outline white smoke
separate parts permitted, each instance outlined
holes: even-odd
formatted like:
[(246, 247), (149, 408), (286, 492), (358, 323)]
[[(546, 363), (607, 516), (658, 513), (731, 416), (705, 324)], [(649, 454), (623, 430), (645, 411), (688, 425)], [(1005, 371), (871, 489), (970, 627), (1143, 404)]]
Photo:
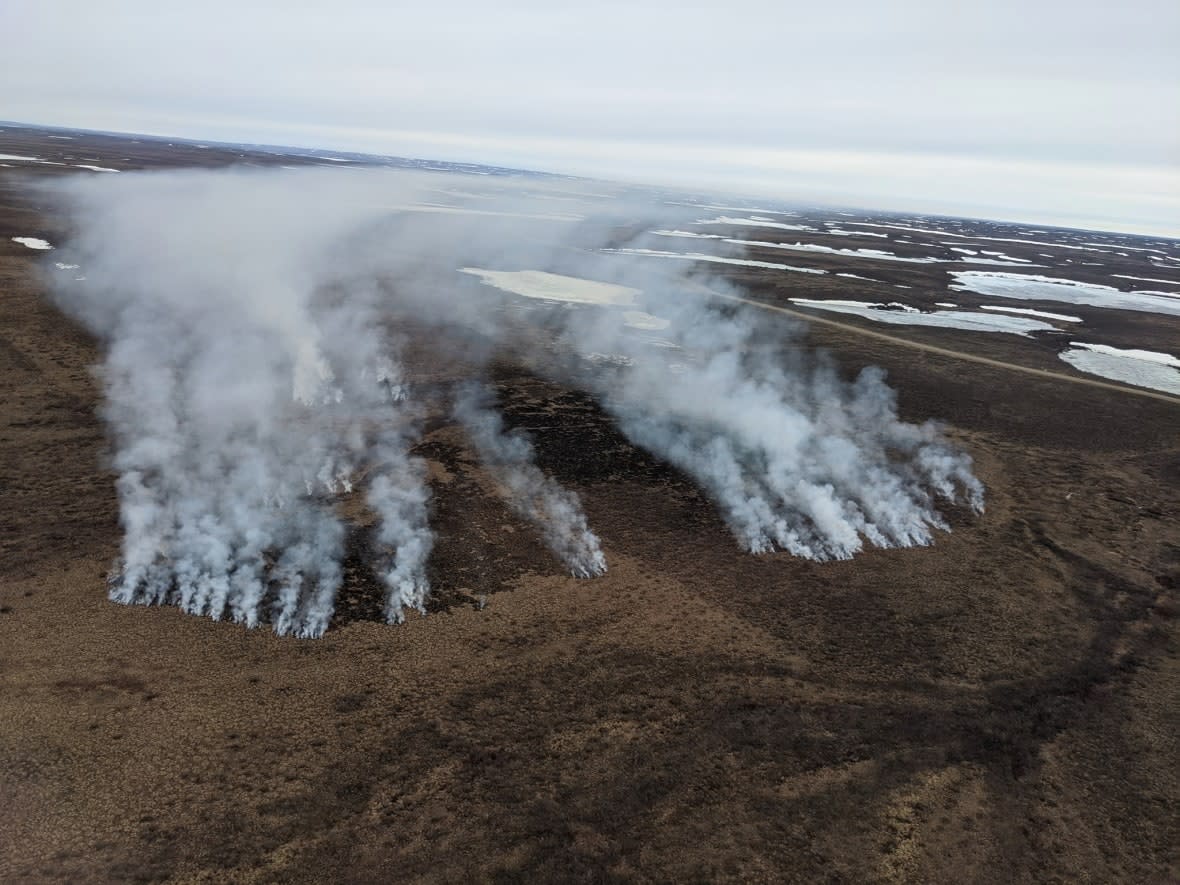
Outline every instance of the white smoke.
[[(366, 498), (368, 504), (379, 516), (378, 544), (390, 551), (378, 571), (387, 589), (385, 616), (390, 623), (401, 622), (407, 607), (424, 613), (429, 584), (426, 575), (426, 563), (434, 541), (428, 523), (428, 490), (425, 480), (425, 467), (421, 460), (408, 455), (409, 437), (394, 424), (381, 427), (371, 450), (378, 470), (370, 483)], [(389, 389), (395, 401), (403, 399), (405, 388), (391, 363), (379, 369), (376, 380)]]
[(834, 371), (815, 371), (808, 397), (792, 397), (789, 385), (778, 385), (774, 373), (752, 377), (734, 361), (716, 354), (697, 370), (666, 377), (662, 395), (666, 411), (650, 410), (651, 377), (631, 378), (612, 408), (629, 438), (684, 469), (716, 499), (728, 524), (745, 547), (756, 554), (777, 548), (811, 559), (848, 559), (868, 542), (881, 547), (924, 545), (932, 542), (932, 529), (948, 527), (935, 509), (930, 490), (952, 503), (963, 489), (973, 507), (982, 507), (982, 490), (964, 458), (947, 450), (933, 425), (917, 427), (899, 421), (892, 409), (881, 408), (891, 395), (879, 372), (867, 368), (853, 383), (841, 382)]
[[(107, 338), (105, 416), (113, 432), (124, 539), (120, 567), (112, 577), (111, 598), (124, 603), (176, 603), (188, 612), (255, 625), (268, 620), (277, 633), (316, 638), (329, 625), (342, 575), (344, 528), (335, 510), (335, 496), (350, 491), (358, 470), (368, 476), (367, 501), (379, 520), (375, 538), (388, 554), (375, 566), (389, 588), (386, 617), (397, 622), (406, 606), (421, 610), (428, 590), (424, 567), (430, 548), (423, 469), (409, 454), (415, 422), (388, 337), (379, 332), (375, 287), (354, 283), (345, 293), (329, 290), (340, 274), (315, 241), (317, 225), (286, 220), (270, 205), (261, 213), (241, 210), (239, 186), (248, 176), (143, 176), (114, 196), (69, 183), (65, 190), (79, 231), (71, 247), (87, 269), (86, 286), (60, 290), (64, 302)], [(341, 212), (334, 232), (357, 221), (354, 212)]]
[[(974, 510), (983, 510), (983, 491), (967, 456), (950, 450), (935, 424), (912, 425), (897, 418), (895, 395), (877, 368), (866, 368), (853, 381), (844, 381), (828, 358), (801, 350), (800, 327), (777, 327), (775, 337), (764, 335), (765, 319), (744, 308), (668, 301), (650, 306), (672, 320), (664, 334), (687, 357), (678, 363), (633, 349), (602, 390), (605, 404), (630, 440), (678, 466), (696, 480), (718, 504), (727, 523), (744, 547), (757, 554), (778, 548), (811, 559), (848, 559), (868, 543), (882, 547), (931, 544), (934, 530), (948, 528), (935, 506), (937, 497), (950, 504), (963, 497)], [(580, 338), (584, 347), (604, 345), (593, 336)]]
[(606, 570), (606, 561), (597, 536), (589, 530), (579, 498), (541, 470), (535, 463), (535, 455), (532, 444), (521, 432), (505, 432), (502, 416), (492, 406), (492, 396), (485, 386), (464, 383), (456, 392), (452, 413), (465, 429), (480, 458), (498, 482), (504, 486), (513, 509), (540, 527), (547, 545), (566, 565), (574, 576), (586, 578), (603, 574)]
[[(410, 387), (401, 358), (416, 346), (453, 372), (477, 375), (490, 356), (504, 354), (596, 394), (630, 440), (683, 469), (713, 498), (742, 546), (756, 553), (777, 548), (815, 559), (848, 558), (866, 545), (927, 545), (945, 524), (935, 505), (940, 498), (982, 508), (982, 490), (966, 456), (950, 449), (934, 426), (902, 423), (881, 372), (869, 369), (850, 382), (803, 344), (803, 330), (714, 299), (640, 256), (604, 252), (635, 239), (619, 232), (633, 227), (685, 223), (664, 205), (578, 195), (576, 186), (515, 179), (473, 181), (375, 170), (253, 171), (130, 174), (67, 180), (50, 192), (70, 214), (75, 234), (61, 251), (84, 271), (85, 281), (57, 276), (59, 302), (104, 339), (105, 418), (111, 430), (124, 536), (120, 567), (112, 577), (111, 598), (123, 603), (178, 604), (186, 611), (301, 636), (320, 636), (331, 621), (346, 537), (339, 499), (360, 492), (375, 521), (373, 567), (387, 588), (386, 618), (397, 623), (407, 609), (424, 610), (432, 538), (425, 466), (411, 452), (430, 405)], [(508, 432), (480, 388), (461, 387), (454, 414), (518, 511), (536, 522), (550, 547), (575, 575), (600, 574), (606, 561), (575, 497), (538, 469), (530, 442)], [(481, 267), (542, 270), (614, 284), (616, 302), (578, 306), (518, 298), (457, 271)]]

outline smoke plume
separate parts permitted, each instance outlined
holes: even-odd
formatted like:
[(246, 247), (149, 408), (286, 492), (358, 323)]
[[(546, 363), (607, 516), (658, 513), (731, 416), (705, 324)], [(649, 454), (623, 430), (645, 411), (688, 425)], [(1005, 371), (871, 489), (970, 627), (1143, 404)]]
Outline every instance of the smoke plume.
[[(692, 324), (672, 324), (672, 338), (696, 356), (691, 363), (677, 365), (650, 359), (631, 360), (607, 393), (605, 402), (630, 440), (682, 468), (710, 494), (741, 544), (754, 554), (779, 549), (810, 559), (847, 559), (868, 543), (882, 547), (924, 545), (932, 542), (932, 530), (948, 528), (934, 505), (937, 497), (951, 503), (962, 494), (973, 508), (982, 509), (982, 488), (971, 473), (969, 460), (947, 447), (933, 423), (917, 426), (898, 420), (894, 395), (880, 370), (867, 367), (853, 381), (842, 381), (834, 365), (815, 353), (789, 366), (778, 342), (767, 342), (747, 310), (725, 317), (718, 314), (702, 325), (699, 314)], [(708, 327), (726, 329), (724, 336), (699, 333)]]
[[(927, 545), (945, 524), (936, 504), (962, 499), (981, 510), (983, 493), (966, 456), (951, 449), (933, 425), (912, 425), (898, 419), (894, 394), (876, 369), (846, 381), (828, 359), (807, 349), (801, 324), (770, 323), (752, 308), (711, 298), (704, 290), (731, 291), (721, 278), (670, 275), (667, 263), (612, 250), (648, 242), (643, 230), (687, 224), (684, 210), (627, 192), (591, 192), (571, 182), (364, 170), (315, 169), (152, 173), (68, 179), (49, 192), (68, 212), (74, 230), (61, 259), (82, 269), (53, 277), (57, 299), (105, 342), (102, 373), (124, 535), (109, 594), (118, 603), (179, 604), (185, 611), (304, 637), (322, 636), (332, 617), (347, 535), (340, 502), (362, 500), (373, 518), (374, 568), (387, 590), (385, 616), (394, 623), (428, 599), (427, 566), (433, 544), (426, 468), (412, 452), (433, 402), (408, 353), (426, 348), (454, 382), (481, 375), (484, 361), (505, 355), (595, 395), (631, 441), (682, 469), (713, 499), (742, 547), (755, 553), (778, 549), (815, 559), (847, 558), (865, 546)], [(505, 430), (485, 388), (459, 383), (452, 412), (518, 512), (536, 523), (549, 546), (575, 576), (600, 575), (606, 560), (574, 494), (537, 468), (531, 442)]]
[(566, 565), (574, 576), (586, 578), (606, 572), (606, 562), (596, 535), (589, 530), (578, 497), (543, 472), (534, 462), (534, 449), (524, 434), (505, 432), (501, 415), (492, 409), (490, 392), (484, 387), (466, 383), (456, 391), (453, 414), (465, 429), (481, 460), (508, 492), (508, 499), (513, 509), (540, 527), (547, 545)]

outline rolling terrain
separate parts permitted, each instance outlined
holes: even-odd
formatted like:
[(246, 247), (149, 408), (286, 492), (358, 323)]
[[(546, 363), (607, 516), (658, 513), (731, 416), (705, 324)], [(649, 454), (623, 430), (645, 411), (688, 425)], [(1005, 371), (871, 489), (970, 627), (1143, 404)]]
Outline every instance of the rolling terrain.
[[(1022, 273), (1129, 292), (1180, 292), (1180, 243), (976, 221), (800, 209), (723, 209), (691, 196), (691, 236), (620, 237), (620, 248), (694, 252), (701, 235), (742, 242), (720, 256), (827, 273), (721, 263), (732, 296), (763, 306), (767, 332), (807, 316), (807, 345), (830, 350), (847, 377), (870, 364), (885, 368), (905, 421), (937, 420), (970, 456), (987, 491), (987, 511), (946, 510), (951, 529), (929, 547), (876, 550), (834, 563), (744, 552), (690, 477), (630, 443), (587, 392), (523, 361), (496, 360), (490, 376), (509, 425), (531, 433), (539, 466), (578, 494), (611, 566), (602, 578), (570, 578), (530, 524), (509, 508), (453, 417), (432, 410), (414, 452), (428, 462), (435, 535), (428, 614), (385, 625), (378, 586), (363, 564), (370, 535), (359, 521), (346, 538), (345, 578), (331, 627), (321, 640), (298, 640), (162, 608), (110, 603), (105, 582), (122, 538), (93, 338), (57, 310), (47, 293), (53, 258), (12, 238), (64, 241), (70, 225), (23, 184), (30, 178), (176, 167), (329, 163), (312, 155), (0, 126), (0, 156), (0, 178), (0, 880), (13, 882), (628, 881), (1168, 881), (1180, 878), (1180, 634), (1180, 397), (1077, 369), (1059, 356), (1074, 341), (1168, 353), (1180, 352), (1180, 315), (1037, 298), (1016, 300), (951, 287), (965, 272)], [(1009, 306), (1074, 317), (1025, 334), (885, 323), (815, 305), (829, 299), (932, 312)], [(426, 390), (462, 373), (424, 335), (410, 335), (409, 379)], [(652, 254), (652, 263), (696, 260)]]

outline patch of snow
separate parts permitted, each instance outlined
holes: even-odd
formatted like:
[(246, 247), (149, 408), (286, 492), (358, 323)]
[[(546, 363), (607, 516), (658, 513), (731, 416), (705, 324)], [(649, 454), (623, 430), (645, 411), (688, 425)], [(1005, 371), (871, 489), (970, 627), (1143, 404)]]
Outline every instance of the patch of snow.
[(855, 300), (837, 299), (810, 299), (797, 297), (789, 299), (793, 302), (808, 306), (833, 309), (840, 308), (873, 309), (883, 309), (884, 305), (878, 302), (868, 302)]
[(1144, 291), (1122, 292), (1113, 287), (1044, 276), (982, 271), (951, 271), (955, 281), (949, 286), (952, 290), (973, 292), (987, 296), (1031, 300), (1043, 300), (1105, 308), (1161, 313), (1180, 316), (1180, 300), (1173, 295)]
[(1017, 264), (1026, 264), (1032, 266), (1029, 260), (1016, 257), (1010, 256), (1003, 252), (990, 250), (981, 250), (980, 255), (989, 257), (997, 260), (1001, 262), (1007, 262)]
[(651, 346), (663, 348), (667, 349), (680, 350), (681, 346), (674, 342), (661, 338), (653, 336), (646, 336), (642, 339)]
[(1180, 358), (1164, 353), (1132, 349), (1120, 349), (1104, 345), (1070, 342), (1071, 349), (1060, 353), (1059, 358), (1081, 371), (1137, 386), (1173, 394), (1180, 395)]
[[(998, 311), (1006, 313), (1035, 316), (1065, 322), (1071, 322), (1073, 323), (1082, 322), (1082, 319), (1074, 316), (1041, 311), (1035, 309), (989, 305), (980, 305), (980, 309), (985, 310)], [(943, 305), (946, 306), (955, 306), (953, 305)]]
[[(841, 236), (872, 237), (888, 239), (888, 235), (882, 233), (863, 231), (850, 231), (834, 227), (830, 227), (824, 232), (832, 235)], [(825, 222), (825, 226), (835, 224), (835, 222)]]
[(981, 265), (1038, 268), (1046, 267), (1044, 265), (1034, 264), (1020, 259), (1008, 260), (1001, 260), (992, 258), (970, 257), (966, 257), (958, 260), (959, 263), (963, 263)]
[(1026, 336), (1035, 331), (1056, 331), (1055, 327), (1041, 321), (997, 314), (985, 314), (966, 311), (937, 311), (926, 313), (918, 311), (892, 309), (888, 306), (876, 303), (834, 300), (819, 300), (799, 298), (790, 298), (792, 302), (801, 306), (860, 316), (878, 322), (900, 325), (915, 325), (987, 332), (1001, 332)]
[(773, 269), (812, 274), (826, 274), (826, 270), (799, 267), (769, 262), (725, 257), (700, 253), (683, 253), (633, 248), (607, 249), (601, 251), (609, 253), (643, 255), (667, 258), (676, 258), (708, 262)]
[(890, 229), (904, 231), (908, 233), (918, 233), (949, 236), (956, 237), (965, 237), (965, 235), (954, 232), (892, 224), (864, 222), (846, 222), (847, 225)]
[(1170, 354), (1159, 352), (1136, 349), (1122, 349), (1100, 344), (1093, 344), (1071, 341), (1069, 346), (1086, 349), (1094, 352), (1130, 358), (1164, 365), (1180, 369), (1180, 359)]
[(12, 241), (25, 246), (30, 249), (39, 250), (49, 250), (53, 248), (51, 244), (45, 240), (31, 237), (11, 237)]
[(635, 304), (635, 296), (640, 294), (640, 290), (624, 286), (534, 270), (510, 271), (497, 271), (471, 267), (459, 268), (462, 273), (478, 276), (486, 285), (526, 297), (560, 302), (630, 307)]
[(718, 224), (753, 227), (761, 227), (785, 230), (802, 231), (815, 231), (814, 226), (777, 222), (752, 217), (742, 218), (723, 215), (713, 219), (700, 219), (694, 223), (701, 225), (710, 224)]
[(1099, 249), (1088, 246), (1014, 238), (994, 237), (982, 235), (966, 234), (950, 231), (902, 226), (894, 224), (859, 222), (849, 222), (848, 225), (900, 230), (915, 233), (921, 233), (953, 237), (959, 239), (1009, 243), (1024, 245), (1035, 245), (1083, 251), (1110, 253), (1110, 249)]
[(683, 202), (668, 202), (667, 205), (685, 206), (691, 208), (718, 211), (727, 211), (776, 215), (791, 217), (797, 216), (798, 212), (757, 207), (749, 207)]
[(816, 244), (796, 243), (792, 244), (736, 239), (727, 239), (726, 242), (740, 245), (760, 247), (802, 252), (811, 252), (829, 254), (845, 257), (915, 263), (938, 263), (941, 259), (930, 257), (902, 257), (886, 251), (874, 249), (846, 249)]
[(723, 235), (717, 234), (706, 234), (694, 232), (678, 230), (654, 230), (650, 232), (655, 235), (670, 237), (678, 237), (702, 239), (724, 239)]
[(645, 331), (658, 331), (667, 328), (670, 324), (669, 320), (641, 311), (624, 311), (623, 316), (626, 326)]
[(116, 173), (121, 171), (113, 168), (90, 165), (82, 164), (74, 164), (76, 168), (80, 168), (90, 170), (96, 172), (103, 172)]

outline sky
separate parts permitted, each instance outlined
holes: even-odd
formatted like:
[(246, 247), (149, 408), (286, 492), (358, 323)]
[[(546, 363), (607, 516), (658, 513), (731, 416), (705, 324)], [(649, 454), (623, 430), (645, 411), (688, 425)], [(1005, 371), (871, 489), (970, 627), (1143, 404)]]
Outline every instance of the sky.
[(961, 215), (1180, 236), (1180, 1), (1004, 0), (973, 4), (920, 0), (817, 2), (545, 2), (226, 2), (179, 3), (57, 0), (0, 1), (0, 120), (225, 141), (268, 143), (495, 164), (810, 203)]

